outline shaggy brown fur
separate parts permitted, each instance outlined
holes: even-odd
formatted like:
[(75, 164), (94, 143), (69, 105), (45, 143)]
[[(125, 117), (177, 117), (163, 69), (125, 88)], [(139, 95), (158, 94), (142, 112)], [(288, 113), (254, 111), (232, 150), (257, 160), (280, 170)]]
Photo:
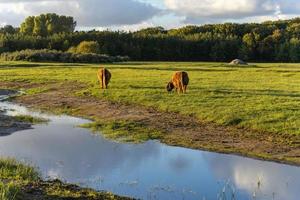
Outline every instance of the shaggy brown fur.
[(186, 90), (189, 83), (189, 80), (188, 73), (183, 71), (181, 72), (175, 72), (175, 73), (172, 77), (171, 81), (167, 84), (167, 91), (170, 92), (175, 88), (178, 94), (181, 93), (186, 93)]
[(102, 68), (101, 70), (100, 68), (97, 74), (100, 85), (100, 88), (103, 89), (107, 89), (111, 78), (111, 74), (106, 68)]

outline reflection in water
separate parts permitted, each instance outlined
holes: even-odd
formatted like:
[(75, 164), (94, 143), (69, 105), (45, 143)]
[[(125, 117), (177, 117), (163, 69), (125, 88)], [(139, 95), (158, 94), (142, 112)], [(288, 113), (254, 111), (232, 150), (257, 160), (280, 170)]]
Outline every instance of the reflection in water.
[(91, 134), (88, 130), (76, 127), (80, 124), (86, 123), (87, 120), (64, 116), (52, 116), (31, 112), (25, 108), (13, 104), (0, 102), (0, 108), (8, 110), (8, 114), (13, 115), (18, 113), (42, 116), (52, 121), (47, 125), (37, 125), (31, 130), (20, 131), (12, 135), (0, 138), (0, 155), (14, 157), (30, 162), (39, 167), (45, 178), (59, 178), (68, 182), (75, 183), (101, 190), (108, 190), (118, 194), (147, 199), (215, 199), (227, 194), (227, 200), (234, 193), (236, 199), (253, 199), (253, 195), (257, 199), (281, 199), (292, 200), (297, 199), (300, 194), (299, 188), (300, 184), (300, 168), (274, 163), (261, 161), (235, 156), (212, 153), (175, 147), (170, 147), (155, 141), (150, 141), (143, 144), (125, 144), (113, 142), (105, 139), (98, 135)]
[(210, 154), (205, 156), (205, 158), (211, 166), (217, 177), (222, 178), (226, 178), (230, 177), (234, 184), (238, 189), (247, 191), (249, 193), (254, 193), (258, 196), (268, 195), (272, 197), (274, 196), (274, 199), (298, 199), (300, 194), (299, 187), (300, 189), (300, 171), (299, 167), (297, 167), (279, 164), (269, 162), (259, 161), (245, 158), (241, 159), (239, 157), (231, 156), (223, 156), (221, 157), (217, 154), (214, 155)]

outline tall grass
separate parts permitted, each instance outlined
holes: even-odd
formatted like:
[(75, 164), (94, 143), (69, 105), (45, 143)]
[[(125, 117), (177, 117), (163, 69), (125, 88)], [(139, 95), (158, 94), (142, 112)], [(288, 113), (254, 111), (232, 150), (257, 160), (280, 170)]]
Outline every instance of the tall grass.
[(0, 199), (3, 200), (15, 200), (19, 191), (20, 190), (18, 186), (17, 186), (13, 183), (12, 182), (8, 183), (4, 183), (0, 181)]
[(39, 174), (33, 167), (25, 165), (24, 164), (13, 159), (5, 158), (6, 159), (2, 158), (4, 159), (0, 159), (0, 179), (4, 180), (6, 179), (13, 180), (30, 181), (34, 181), (39, 179)]
[(39, 174), (33, 167), (25, 165), (24, 164), (13, 159), (7, 158), (0, 158), (0, 200), (12, 200), (17, 199), (17, 196), (21, 189), (20, 188), (22, 184), (34, 181), (39, 180)]

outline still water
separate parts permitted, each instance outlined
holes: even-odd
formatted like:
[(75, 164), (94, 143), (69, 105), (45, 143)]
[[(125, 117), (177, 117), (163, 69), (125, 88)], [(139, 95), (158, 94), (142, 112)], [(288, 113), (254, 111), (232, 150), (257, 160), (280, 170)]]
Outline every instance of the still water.
[(0, 137), (0, 156), (11, 157), (30, 163), (38, 168), (45, 179), (51, 179), (58, 178), (67, 182), (89, 187), (99, 190), (106, 190), (118, 194), (144, 199), (219, 199), (246, 199), (273, 199), (296, 200), (300, 198), (300, 168), (292, 166), (246, 158), (238, 156), (221, 154), (168, 146), (155, 141), (151, 141), (141, 144), (124, 144), (106, 140), (100, 135), (95, 135), (86, 129), (78, 128), (78, 125), (89, 122), (85, 120), (66, 116), (55, 116), (33, 112), (21, 106), (6, 102), (0, 102), (0, 108), (5, 109), (8, 115), (24, 114), (43, 117), (51, 120), (48, 124), (36, 125), (31, 129), (17, 132), (8, 136)]

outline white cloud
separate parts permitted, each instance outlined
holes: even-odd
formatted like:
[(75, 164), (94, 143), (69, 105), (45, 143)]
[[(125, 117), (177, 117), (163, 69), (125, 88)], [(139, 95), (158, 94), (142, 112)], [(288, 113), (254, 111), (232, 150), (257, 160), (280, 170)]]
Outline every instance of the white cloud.
[(173, 12), (185, 17), (185, 23), (195, 23), (220, 21), (233, 20), (241, 20), (249, 18), (262, 18), (268, 19), (281, 18), (281, 16), (286, 15), (300, 13), (300, 6), (294, 6), (298, 0), (232, 0), (170, 0), (164, 0), (166, 8)]
[[(145, 21), (137, 24), (127, 25), (123, 25), (105, 26), (93, 27), (93, 29), (100, 31), (108, 30), (113, 31), (121, 30), (126, 31), (136, 31), (142, 29), (152, 27), (156, 27), (154, 26), (156, 25), (149, 21)], [(91, 30), (91, 27), (78, 27), (78, 29), (82, 30), (87, 31)]]
[(300, 15), (300, 5), (297, 0), (0, 0), (0, 24), (11, 24), (17, 26), (29, 15), (38, 15), (42, 13), (54, 12), (63, 15), (68, 15), (73, 16), (78, 23), (78, 28), (93, 29), (91, 28), (104, 29), (111, 29), (134, 30), (148, 26), (163, 26), (167, 28), (172, 28), (189, 24), (215, 23), (230, 22), (260, 22), (266, 20), (286, 19)]
[(15, 0), (9, 1), (5, 0), (0, 2), (0, 23), (7, 23), (15, 25), (19, 25), (24, 18), (29, 15), (37, 15), (44, 13), (54, 12), (60, 14), (73, 16), (78, 23), (79, 26), (88, 26), (90, 27), (116, 25), (129, 25), (138, 24), (148, 20), (160, 12), (161, 10), (149, 4), (140, 2), (133, 0), (67, 0), (63, 1), (59, 0), (44, 0), (40, 1), (34, 0), (23, 0), (19, 1)]

